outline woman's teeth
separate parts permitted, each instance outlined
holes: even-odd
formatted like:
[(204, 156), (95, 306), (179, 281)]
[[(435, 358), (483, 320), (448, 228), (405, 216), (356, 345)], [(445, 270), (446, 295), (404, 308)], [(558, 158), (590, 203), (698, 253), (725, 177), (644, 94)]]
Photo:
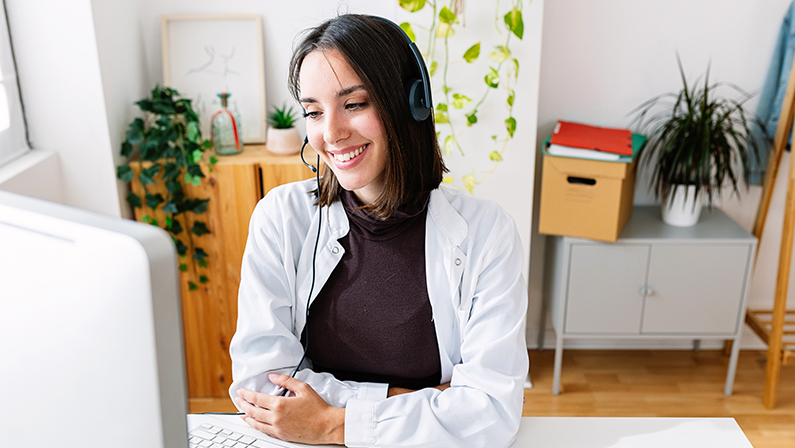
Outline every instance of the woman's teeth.
[(365, 144), (355, 150), (345, 154), (336, 154), (334, 155), (335, 159), (341, 162), (346, 162), (359, 155), (364, 149), (367, 145)]

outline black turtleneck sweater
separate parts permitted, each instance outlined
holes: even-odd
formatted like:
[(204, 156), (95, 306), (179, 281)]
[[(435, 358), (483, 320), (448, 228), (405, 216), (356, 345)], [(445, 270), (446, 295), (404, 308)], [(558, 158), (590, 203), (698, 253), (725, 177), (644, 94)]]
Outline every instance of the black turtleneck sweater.
[(345, 250), (343, 257), (311, 306), (307, 325), (309, 345), (307, 356), (313, 363), (315, 371), (332, 373), (339, 380), (386, 383), (391, 386), (418, 389), (439, 385), (441, 375), (440, 356), (426, 282), (425, 249), (425, 227), (428, 199), (399, 209), (393, 216), (385, 220), (356, 209), (361, 206), (352, 192), (342, 191), (341, 200), (350, 221), (350, 232), (339, 241)]

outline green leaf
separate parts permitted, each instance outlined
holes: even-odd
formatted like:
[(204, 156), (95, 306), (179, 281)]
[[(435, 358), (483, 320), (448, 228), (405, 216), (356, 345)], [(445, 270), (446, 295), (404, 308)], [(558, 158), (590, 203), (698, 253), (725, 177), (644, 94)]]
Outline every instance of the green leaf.
[(436, 110), (442, 112), (446, 112), (448, 111), (448, 107), (446, 103), (440, 103), (436, 105)]
[(152, 209), (156, 209), (158, 205), (164, 202), (164, 199), (162, 195), (158, 193), (158, 194), (153, 195), (149, 193), (146, 193), (145, 197), (147, 206), (148, 207)]
[(203, 268), (207, 268), (208, 266), (208, 260), (206, 259), (202, 260), (198, 260), (197, 263), (198, 266)]
[(451, 176), (447, 176), (443, 178), (442, 182), (445, 183), (451, 183), (453, 182), (453, 178)]
[(159, 223), (157, 219), (151, 219), (150, 224), (153, 226), (159, 226)]
[(168, 214), (174, 214), (178, 213), (178, 210), (176, 204), (171, 200), (173, 199), (169, 199), (163, 207), (163, 211)]
[(188, 267), (187, 264), (183, 263), (180, 263), (179, 266), (179, 271), (184, 273), (188, 271)]
[(453, 146), (454, 140), (452, 136), (447, 136), (444, 143), (443, 148), (444, 153), (446, 157), (449, 157), (452, 153)]
[(455, 31), (450, 24), (446, 23), (439, 23), (437, 29), (436, 37), (443, 38), (449, 37), (454, 35)]
[(142, 169), (139, 177), (141, 184), (145, 186), (145, 185), (154, 184), (155, 182), (154, 178), (158, 173), (160, 169), (160, 164), (155, 164), (150, 167), (145, 169)]
[(179, 235), (183, 230), (181, 223), (177, 220), (172, 220), (172, 224), (170, 228), (166, 229), (174, 235)]
[(184, 183), (189, 185), (193, 183), (193, 177), (190, 173), (186, 171), (184, 175)]
[(492, 135), (491, 138), (494, 142), (497, 142), (498, 136), (496, 135)]
[(438, 112), (436, 112), (435, 115), (434, 121), (438, 124), (442, 124), (449, 123), (449, 121), (447, 117), (444, 113)]
[(189, 285), (189, 291), (193, 291), (198, 290), (198, 286), (193, 282), (189, 282), (188, 287)]
[(216, 164), (218, 162), (218, 158), (214, 156), (210, 156), (209, 161), (209, 162), (211, 166)]
[(439, 18), (442, 23), (447, 24), (453, 24), (458, 23), (457, 15), (446, 6), (445, 5), (439, 13)]
[(132, 192), (131, 192), (127, 195), (126, 199), (129, 204), (134, 208), (140, 208), (142, 205), (142, 201), (140, 197), (136, 194)]
[(488, 86), (492, 88), (497, 88), (499, 84), (499, 75), (497, 71), (493, 68), (491, 67), (489, 68), (489, 72), (485, 77), (485, 81)]
[(180, 173), (179, 167), (173, 162), (168, 162), (164, 167), (164, 171), (161, 177), (166, 181), (178, 178)]
[(190, 141), (197, 142), (200, 136), (200, 132), (197, 121), (192, 121), (187, 124), (186, 132), (187, 130), (187, 137)]
[(200, 236), (211, 233), (210, 232), (205, 223), (200, 221), (195, 221), (191, 229), (191, 232), (196, 235)]
[(128, 164), (124, 164), (117, 167), (117, 178), (125, 182), (131, 182), (134, 178), (134, 174), (131, 169), (131, 168)]
[(457, 109), (461, 109), (465, 107), (471, 100), (470, 98), (462, 94), (454, 94), (453, 96), (454, 100), (453, 103), (453, 107)]
[(478, 43), (472, 46), (464, 53), (463, 57), (466, 62), (470, 63), (474, 61), (479, 57), (481, 45), (479, 41)]
[(208, 138), (207, 140), (203, 140), (200, 145), (204, 150), (211, 150), (212, 148), (212, 143)]
[(475, 179), (474, 175), (470, 174), (466, 175), (465, 174), (462, 178), (464, 185), (464, 187), (468, 190), (470, 194), (474, 194)]
[(399, 0), (399, 5), (404, 9), (410, 12), (416, 12), (421, 10), (425, 6), (426, 2), (425, 0)]
[(493, 62), (501, 63), (505, 61), (510, 57), (511, 53), (509, 49), (505, 46), (499, 45), (501, 46), (496, 46), (494, 51), (488, 56)]
[(194, 249), (194, 253), (193, 258), (197, 260), (202, 260), (206, 259), (209, 255), (201, 248), (197, 247)]
[(194, 178), (199, 177), (197, 178), (201, 178), (205, 177), (200, 165), (193, 163), (195, 164), (193, 164), (189, 166), (187, 172), (189, 172)]
[(501, 155), (498, 151), (494, 150), (496, 151), (492, 151), (489, 155), (490, 160), (497, 162), (503, 161), (503, 159)]
[(198, 176), (194, 176), (191, 182), (191, 185), (195, 187), (200, 185), (201, 183), (201, 178)]
[(196, 214), (200, 214), (205, 213), (209, 199), (190, 199), (182, 202), (180, 211), (190, 211)]
[[(518, 79), (519, 67), (519, 63), (517, 59), (516, 58), (512, 58), (512, 62), (514, 63), (513, 68), (513, 74), (515, 79)], [(510, 72), (510, 67), (509, 70)]]
[(175, 179), (172, 179), (165, 182), (168, 193), (173, 195), (177, 193), (182, 191), (182, 187), (179, 181)]
[(173, 219), (171, 216), (167, 216), (165, 217), (166, 221), (166, 229), (171, 229), (173, 225)]
[(203, 284), (208, 282), (209, 280), (207, 276), (203, 275), (199, 277), (199, 282)]
[(510, 137), (513, 138), (514, 133), (516, 129), (516, 122), (515, 118), (511, 117), (509, 117), (509, 118), (505, 120), (506, 129)]
[(508, 103), (509, 107), (513, 107), (514, 102), (515, 98), (515, 91), (512, 89), (511, 89), (507, 98), (507, 105)]
[(477, 111), (478, 110), (475, 110), (470, 113), (466, 115), (467, 122), (467, 126), (472, 126), (472, 125), (477, 123), (478, 120), (476, 115)]
[(145, 215), (141, 218), (141, 222), (148, 223), (150, 222), (150, 217), (149, 215)]
[(203, 151), (201, 149), (197, 149), (192, 151), (191, 155), (191, 159), (193, 163), (197, 163), (201, 161), (203, 155)]
[(130, 125), (128, 130), (126, 134), (126, 142), (132, 145), (137, 145), (141, 143), (144, 139), (144, 121), (140, 118), (135, 118)]
[(432, 77), (436, 71), (438, 67), (438, 63), (435, 61), (433, 61), (430, 66), (429, 72), (429, 76), (431, 76)]
[(444, 93), (447, 94), (452, 90), (449, 86), (445, 85), (444, 84), (442, 88)]
[(125, 157), (129, 158), (132, 153), (133, 149), (133, 147), (128, 141), (124, 141), (121, 146), (121, 155)]
[(184, 244), (180, 239), (174, 238), (173, 237), (179, 257), (180, 256), (182, 257), (186, 256), (188, 249), (187, 245)]
[(411, 24), (407, 22), (402, 22), (399, 26), (406, 34), (412, 42), (416, 41), (416, 37), (414, 32), (413, 31)]
[(515, 8), (510, 11), (504, 16), (504, 21), (508, 29), (520, 39), (524, 38), (523, 37), (523, 21), (522, 14), (521, 10)]

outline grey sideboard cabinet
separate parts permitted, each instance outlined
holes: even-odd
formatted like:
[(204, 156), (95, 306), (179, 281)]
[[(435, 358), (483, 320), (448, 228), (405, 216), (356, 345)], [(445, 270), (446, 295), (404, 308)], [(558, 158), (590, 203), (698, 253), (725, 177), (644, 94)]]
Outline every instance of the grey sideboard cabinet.
[[(553, 394), (559, 394), (564, 340), (571, 339), (688, 339), (698, 342), (703, 339), (733, 340), (724, 393), (731, 396), (738, 357), (754, 254), (757, 242), (754, 237), (718, 209), (703, 209), (698, 225), (684, 228), (666, 225), (661, 220), (659, 207), (635, 207), (631, 218), (616, 243), (607, 243), (572, 237), (551, 237), (547, 245), (544, 308), (550, 310), (556, 338), (553, 385)], [(545, 316), (542, 315), (538, 347), (543, 348), (543, 342)]]

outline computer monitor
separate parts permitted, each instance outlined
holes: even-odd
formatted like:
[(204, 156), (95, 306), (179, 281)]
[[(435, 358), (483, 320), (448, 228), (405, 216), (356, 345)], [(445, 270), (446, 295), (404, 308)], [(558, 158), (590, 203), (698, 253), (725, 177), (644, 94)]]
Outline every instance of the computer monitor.
[(187, 447), (185, 378), (176, 254), (170, 237), (159, 228), (0, 191), (0, 446), (65, 447), (163, 448)]

